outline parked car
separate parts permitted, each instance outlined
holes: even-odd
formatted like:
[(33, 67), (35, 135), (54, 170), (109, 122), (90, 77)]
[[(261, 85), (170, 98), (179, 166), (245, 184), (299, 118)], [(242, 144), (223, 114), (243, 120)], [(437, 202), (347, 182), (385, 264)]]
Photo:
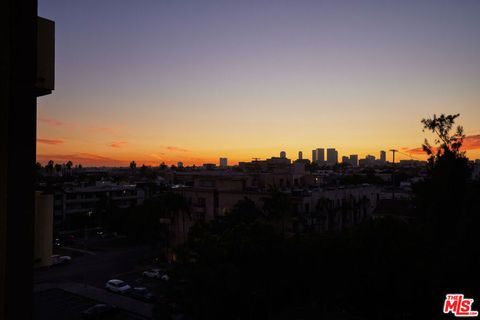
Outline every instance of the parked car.
[(143, 272), (143, 276), (150, 278), (157, 278), (162, 280), (167, 281), (170, 279), (166, 272), (161, 269), (151, 269)]
[(73, 244), (75, 240), (75, 236), (73, 235), (56, 235), (54, 239), (54, 246), (59, 247), (68, 246)]
[(59, 238), (55, 238), (54, 241), (54, 246), (59, 247), (60, 247), (64, 246), (64, 242)]
[(71, 258), (70, 256), (52, 255), (51, 258), (52, 266), (57, 265), (70, 263), (71, 262)]
[(106, 283), (105, 288), (108, 290), (116, 293), (125, 294), (131, 290), (131, 286), (126, 283), (125, 281), (117, 279), (114, 279), (110, 280)]
[(82, 317), (86, 319), (100, 319), (108, 315), (115, 313), (118, 309), (114, 306), (109, 305), (105, 304), (97, 304), (81, 312)]
[(155, 300), (155, 298), (154, 296), (147, 288), (143, 287), (134, 287), (133, 289), (129, 291), (129, 295), (134, 298), (148, 302), (151, 302)]

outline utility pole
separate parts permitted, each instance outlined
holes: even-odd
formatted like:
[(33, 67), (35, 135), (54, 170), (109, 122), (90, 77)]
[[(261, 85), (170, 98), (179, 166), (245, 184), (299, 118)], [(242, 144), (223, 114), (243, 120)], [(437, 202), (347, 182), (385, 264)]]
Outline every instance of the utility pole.
[(392, 200), (396, 199), (395, 198), (395, 182), (394, 178), (395, 168), (395, 153), (399, 151), (395, 149), (391, 149), (388, 151), (392, 152), (392, 186)]

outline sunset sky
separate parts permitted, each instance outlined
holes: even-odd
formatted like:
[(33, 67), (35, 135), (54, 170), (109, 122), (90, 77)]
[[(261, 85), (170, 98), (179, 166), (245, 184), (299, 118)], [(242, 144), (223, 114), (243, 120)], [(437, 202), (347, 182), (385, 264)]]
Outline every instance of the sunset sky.
[(480, 0), (433, 0), (391, 1), (333, 0), (291, 1), (115, 0), (87, 0), (81, 1), (39, 0), (39, 14), (56, 22), (56, 88), (53, 94), (39, 99), (37, 159), (44, 164), (50, 159), (61, 163), (69, 160), (87, 166), (121, 166), (135, 160), (138, 164), (157, 165), (162, 162), (192, 164), (218, 162), (218, 157), (228, 157), (230, 164), (278, 155), (283, 149), (294, 160), (300, 149), (310, 159), (312, 149), (319, 147), (336, 147), (340, 156), (354, 153), (363, 156), (394, 148), (409, 152), (416, 158), (423, 158), (416, 151), (428, 134), (422, 132), (420, 119), (442, 113), (460, 113), (459, 124), (463, 124), (467, 136), (466, 147), (469, 158), (480, 158)]

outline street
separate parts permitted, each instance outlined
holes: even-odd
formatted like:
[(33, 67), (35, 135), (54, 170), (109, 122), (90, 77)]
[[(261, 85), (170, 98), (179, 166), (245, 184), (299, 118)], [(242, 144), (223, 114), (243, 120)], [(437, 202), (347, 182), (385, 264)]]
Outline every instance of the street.
[(145, 246), (129, 246), (122, 248), (114, 248), (107, 251), (97, 251), (92, 254), (85, 253), (80, 256), (73, 258), (70, 264), (53, 266), (46, 270), (39, 270), (34, 272), (34, 284), (49, 282), (75, 282), (84, 283), (98, 287), (103, 287), (107, 281), (116, 275), (132, 271), (137, 267), (140, 260), (149, 253), (149, 247)]

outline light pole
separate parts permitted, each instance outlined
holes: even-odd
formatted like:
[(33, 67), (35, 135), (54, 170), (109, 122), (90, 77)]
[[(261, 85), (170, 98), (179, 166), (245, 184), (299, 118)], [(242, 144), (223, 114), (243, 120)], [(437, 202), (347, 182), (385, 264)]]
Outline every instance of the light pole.
[[(86, 213), (86, 216), (84, 224), (84, 249), (86, 252), (87, 248), (87, 224), (90, 217), (92, 216), (93, 212), (94, 211), (90, 210)], [(85, 288), (87, 286), (86, 281), (86, 272), (84, 267), (83, 279), (84, 285)]]
[(391, 151), (392, 153), (392, 158), (393, 156), (392, 162), (393, 166), (392, 164), (392, 200), (396, 199), (395, 198), (395, 182), (394, 178), (395, 168), (395, 153), (399, 151), (395, 149), (392, 149), (388, 151)]

